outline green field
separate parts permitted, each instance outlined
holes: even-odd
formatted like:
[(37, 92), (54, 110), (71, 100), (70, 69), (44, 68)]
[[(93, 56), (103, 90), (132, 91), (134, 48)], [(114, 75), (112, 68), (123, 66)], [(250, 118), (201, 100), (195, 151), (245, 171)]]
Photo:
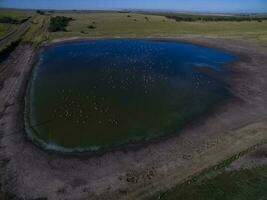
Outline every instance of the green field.
[(17, 20), (31, 16), (33, 16), (35, 13), (35, 11), (25, 10), (9, 9), (1, 9), (0, 12), (0, 18), (3, 17), (10, 17), (14, 19), (19, 19)]
[[(35, 13), (32, 11), (17, 10), (9, 9), (1, 9), (0, 12), (0, 18), (5, 17), (11, 17), (13, 19), (19, 20), (33, 15)], [(18, 25), (5, 23), (0, 23), (0, 38), (6, 35), (7, 34), (12, 32), (16, 30)]]
[(38, 45), (39, 44), (46, 39), (47, 39), (47, 29), (49, 21), (49, 17), (44, 15), (40, 15), (36, 16), (32, 23), (32, 24), (25, 34), (23, 35), (22, 40), (23, 42), (30, 43), (34, 45)]
[[(267, 41), (267, 20), (261, 22), (255, 21), (232, 22), (224, 21), (217, 22), (213, 21), (208, 21), (178, 22), (173, 19), (167, 18), (165, 13), (132, 13), (110, 12), (100, 12), (64, 11), (60, 12), (46, 12), (46, 14), (42, 16), (47, 20), (51, 17), (56, 16), (64, 16), (73, 18), (73, 19), (66, 28), (67, 31), (63, 32), (54, 32), (49, 34), (49, 38), (52, 39), (66, 37), (144, 37), (176, 36), (182, 35), (202, 35), (220, 37), (227, 37), (250, 38)], [(5, 16), (17, 19), (24, 18), (28, 16), (36, 16), (36, 11), (31, 11), (19, 10), (1, 9), (0, 16), (1, 17)], [(17, 25), (5, 24), (0, 24), (0, 38), (13, 31), (17, 28)], [(188, 16), (185, 14), (178, 14), (182, 16)], [(33, 26), (37, 26), (33, 22)]]
[[(63, 12), (61, 13), (54, 13), (53, 16), (61, 16), (72, 17), (74, 20), (70, 22), (66, 32), (56, 32), (50, 34), (50, 38), (71, 37), (75, 36), (84, 37), (93, 37), (97, 36), (104, 37), (149, 37), (187, 35), (201, 35), (225, 37), (236, 37), (253, 38), (261, 40), (267, 40), (267, 21), (259, 22), (255, 21), (233, 22), (205, 22), (201, 21), (189, 22), (176, 22), (175, 20), (166, 18), (167, 17), (153, 14), (129, 13), (104, 12), (100, 13), (70, 12)], [(88, 28), (91, 24), (96, 28)]]
[[(34, 16), (35, 14), (35, 12), (34, 11), (24, 10), (6, 9), (0, 9), (0, 18), (4, 18), (6, 17), (11, 18), (15, 20), (21, 20), (31, 16)], [(0, 38), (2, 38), (7, 35), (15, 31), (19, 28), (20, 24), (4, 23), (0, 23)]]
[(258, 200), (262, 199), (263, 200), (267, 199), (267, 165), (263, 163), (257, 165), (251, 166), (242, 165), (237, 168), (231, 168), (231, 166), (235, 166), (234, 163), (243, 163), (254, 163), (256, 158), (262, 161), (265, 160), (265, 151), (260, 150), (260, 146), (264, 143), (258, 144), (249, 148), (246, 150), (238, 153), (212, 167), (206, 169), (201, 172), (190, 177), (173, 188), (155, 196), (149, 199), (154, 200), (158, 199), (165, 200)]
[(162, 195), (160, 199), (165, 200), (229, 200), (252, 200), (267, 199), (267, 165), (251, 169), (243, 169), (235, 171), (226, 171), (220, 172), (216, 171), (206, 175), (200, 178), (194, 182), (188, 182), (178, 186), (174, 189)]
[(17, 26), (17, 25), (10, 24), (0, 23), (0, 38), (5, 36), (7, 34), (12, 32), (16, 30)]

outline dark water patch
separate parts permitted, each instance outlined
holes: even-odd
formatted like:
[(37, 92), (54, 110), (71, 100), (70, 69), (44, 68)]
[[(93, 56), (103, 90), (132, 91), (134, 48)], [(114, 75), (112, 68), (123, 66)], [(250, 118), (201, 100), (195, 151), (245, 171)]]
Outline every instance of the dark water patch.
[(219, 101), (229, 95), (225, 84), (208, 74), (195, 70), (196, 66), (209, 68), (221, 74), (227, 73), (221, 66), (234, 60), (233, 55), (211, 49), (178, 42), (170, 42), (143, 40), (111, 39), (113, 40), (97, 40), (60, 44), (41, 50), (39, 63), (35, 66), (26, 101), (26, 109), (25, 120), (27, 133), (32, 139), (45, 148), (63, 151), (75, 151), (92, 150), (125, 144), (164, 135), (177, 133), (187, 124), (200, 117)]

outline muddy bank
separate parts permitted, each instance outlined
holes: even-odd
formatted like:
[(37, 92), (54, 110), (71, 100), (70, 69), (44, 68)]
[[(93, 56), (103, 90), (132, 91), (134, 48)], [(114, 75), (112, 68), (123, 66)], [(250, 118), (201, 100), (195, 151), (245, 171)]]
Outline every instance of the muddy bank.
[(192, 37), (184, 37), (179, 40), (211, 47), (233, 52), (241, 56), (240, 60), (227, 66), (234, 73), (225, 80), (229, 83), (229, 89), (236, 98), (222, 105), (208, 117), (200, 121), (196, 124), (183, 130), (179, 135), (156, 143), (152, 143), (138, 148), (108, 152), (98, 156), (82, 157), (64, 156), (42, 151), (28, 141), (23, 130), (23, 100), (27, 81), (30, 75), (31, 66), (34, 61), (34, 50), (26, 46), (22, 50), (18, 51), (6, 67), (12, 67), (11, 73), (5, 77), (4, 83), (0, 92), (1, 112), (0, 124), (1, 181), (3, 189), (15, 195), (19, 198), (30, 199), (44, 198), (55, 199), (142, 199), (155, 193), (168, 189), (187, 177), (217, 163), (222, 160), (253, 145), (267, 140), (267, 123), (266, 119), (267, 107), (267, 51), (255, 41), (251, 41), (228, 39)]

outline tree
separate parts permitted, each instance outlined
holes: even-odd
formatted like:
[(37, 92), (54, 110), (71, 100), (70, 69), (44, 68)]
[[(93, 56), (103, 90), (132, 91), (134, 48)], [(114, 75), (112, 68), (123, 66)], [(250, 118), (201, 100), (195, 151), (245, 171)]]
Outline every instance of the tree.
[(38, 10), (35, 12), (41, 15), (44, 15), (45, 13), (45, 12), (41, 10)]
[(66, 31), (66, 26), (68, 25), (69, 21), (73, 20), (74, 19), (62, 16), (55, 16), (57, 17), (52, 17), (50, 21), (50, 24), (48, 29), (50, 32), (65, 31)]

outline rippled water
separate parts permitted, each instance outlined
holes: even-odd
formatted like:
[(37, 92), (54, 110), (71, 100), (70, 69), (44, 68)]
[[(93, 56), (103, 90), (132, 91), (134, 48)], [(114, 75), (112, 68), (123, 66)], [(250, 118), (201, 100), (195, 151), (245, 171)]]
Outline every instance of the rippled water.
[(228, 74), (221, 66), (234, 60), (236, 56), (226, 53), (211, 49), (179, 42), (127, 39), (110, 39), (108, 40), (95, 40), (58, 44), (41, 50), (39, 62), (34, 69), (26, 100), (25, 120), (26, 130), (31, 139), (45, 148), (62, 151), (72, 151), (95, 150), (148, 139), (163, 135), (176, 134), (187, 124), (195, 120), (208, 111), (220, 100), (228, 96), (224, 83), (196, 69), (207, 67), (220, 73)]

